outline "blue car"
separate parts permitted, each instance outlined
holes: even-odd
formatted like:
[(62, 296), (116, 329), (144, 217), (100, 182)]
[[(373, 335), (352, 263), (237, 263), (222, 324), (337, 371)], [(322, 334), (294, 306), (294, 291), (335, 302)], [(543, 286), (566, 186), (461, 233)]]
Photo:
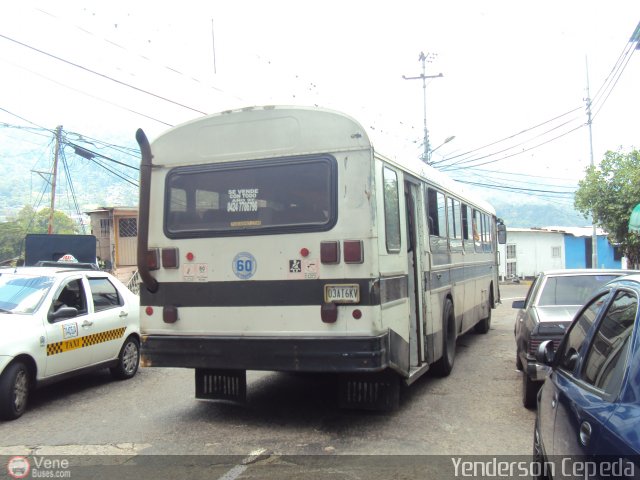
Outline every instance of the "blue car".
[(599, 289), (577, 313), (563, 340), (555, 351), (551, 341), (542, 342), (536, 354), (536, 359), (551, 368), (537, 397), (538, 404), (533, 445), (534, 463), (538, 468), (539, 478), (640, 478), (640, 321), (637, 316), (640, 299), (640, 274), (615, 279)]

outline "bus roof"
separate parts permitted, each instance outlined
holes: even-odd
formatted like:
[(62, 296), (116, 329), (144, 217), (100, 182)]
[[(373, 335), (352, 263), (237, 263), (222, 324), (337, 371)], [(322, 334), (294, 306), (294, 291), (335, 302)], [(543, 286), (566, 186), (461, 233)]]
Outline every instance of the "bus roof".
[[(194, 158), (200, 163), (258, 159), (280, 157), (294, 154), (298, 155), (353, 150), (374, 149), (366, 130), (357, 120), (341, 112), (318, 107), (284, 106), (256, 106), (235, 110), (230, 110), (198, 118), (169, 129), (154, 140), (151, 145), (155, 165), (173, 166), (194, 164)], [(394, 160), (376, 153), (377, 157), (460, 198), (494, 215), (495, 211), (491, 205), (469, 191), (446, 175), (416, 158)]]

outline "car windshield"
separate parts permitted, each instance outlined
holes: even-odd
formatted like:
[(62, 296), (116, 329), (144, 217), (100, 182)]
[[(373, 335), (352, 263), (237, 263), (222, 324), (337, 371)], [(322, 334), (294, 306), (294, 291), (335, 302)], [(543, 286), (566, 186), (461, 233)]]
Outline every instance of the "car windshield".
[(43, 276), (27, 276), (8, 273), (0, 274), (0, 313), (8, 313), (29, 314), (36, 310), (54, 282), (53, 277)]
[(612, 274), (610, 275), (582, 275), (566, 276), (548, 277), (545, 282), (543, 289), (539, 297), (538, 306), (569, 305), (583, 305), (594, 291), (602, 285), (611, 280), (615, 279), (618, 275)]

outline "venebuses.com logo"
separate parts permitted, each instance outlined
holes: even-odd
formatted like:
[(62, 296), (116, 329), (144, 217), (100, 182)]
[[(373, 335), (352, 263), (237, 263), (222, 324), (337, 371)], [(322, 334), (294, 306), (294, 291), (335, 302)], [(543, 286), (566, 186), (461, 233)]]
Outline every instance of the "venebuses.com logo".
[(10, 458), (7, 465), (7, 470), (9, 475), (13, 478), (18, 479), (22, 479), (27, 477), (31, 469), (31, 466), (28, 459), (23, 456), (15, 456)]
[(14, 456), (9, 459), (7, 465), (7, 471), (10, 477), (16, 479), (23, 479), (28, 477), (33, 478), (71, 478), (70, 461), (65, 458), (61, 459), (49, 458), (42, 456), (33, 456), (30, 458), (23, 456)]

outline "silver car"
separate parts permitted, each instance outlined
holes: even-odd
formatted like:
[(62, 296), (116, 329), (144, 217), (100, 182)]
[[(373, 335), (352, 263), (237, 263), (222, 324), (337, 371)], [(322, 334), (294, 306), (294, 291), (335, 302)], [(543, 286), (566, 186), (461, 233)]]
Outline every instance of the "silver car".
[(536, 404), (536, 396), (548, 369), (536, 361), (535, 356), (538, 347), (544, 340), (551, 340), (556, 349), (562, 339), (575, 314), (594, 291), (607, 282), (620, 276), (639, 272), (632, 270), (610, 269), (564, 269), (546, 271), (539, 274), (532, 284), (525, 299), (514, 301), (511, 307), (519, 309), (516, 318), (514, 330), (516, 345), (516, 367), (523, 371), (522, 380), (522, 399), (524, 407), (533, 408)]

